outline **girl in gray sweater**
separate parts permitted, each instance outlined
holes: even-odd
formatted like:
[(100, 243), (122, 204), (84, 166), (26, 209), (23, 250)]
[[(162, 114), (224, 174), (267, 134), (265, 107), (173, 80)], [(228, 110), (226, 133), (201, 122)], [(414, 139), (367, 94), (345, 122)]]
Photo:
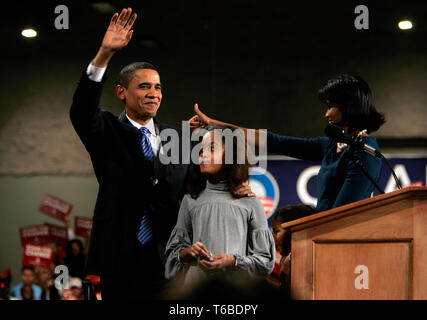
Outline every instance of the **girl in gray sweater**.
[[(235, 134), (232, 143), (225, 137), (227, 133), (233, 135), (232, 131), (221, 126), (206, 127), (207, 132), (204, 134), (199, 155), (199, 165), (195, 167), (192, 178), (189, 184), (189, 194), (185, 195), (181, 204), (176, 225), (172, 232), (167, 245), (165, 273), (166, 278), (178, 280), (181, 289), (190, 289), (204, 280), (212, 273), (228, 271), (237, 272), (244, 272), (253, 277), (265, 277), (273, 271), (275, 257), (275, 249), (274, 240), (268, 226), (264, 209), (259, 199), (252, 197), (235, 198), (230, 190), (234, 190), (249, 178), (249, 165), (244, 139)], [(232, 161), (224, 161), (230, 159), (228, 152), (233, 156)]]

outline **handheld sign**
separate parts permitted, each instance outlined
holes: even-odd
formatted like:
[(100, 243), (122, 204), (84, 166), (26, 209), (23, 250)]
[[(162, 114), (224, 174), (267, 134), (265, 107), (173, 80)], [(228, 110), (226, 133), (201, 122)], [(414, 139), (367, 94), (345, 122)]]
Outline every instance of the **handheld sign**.
[(75, 229), (75, 235), (77, 235), (81, 236), (85, 238), (89, 238), (91, 233), (92, 225), (92, 219), (84, 217), (77, 217), (76, 215), (75, 220), (75, 225), (74, 223)]
[(22, 227), (19, 229), (20, 233), (21, 244), (23, 247), (27, 244), (29, 243), (41, 245), (46, 244), (52, 242), (52, 240), (50, 232), (49, 227), (45, 225), (36, 225), (32, 226), (28, 226)]
[(54, 242), (60, 246), (60, 247), (65, 248), (67, 247), (69, 239), (68, 236), (68, 229), (65, 227), (53, 225), (54, 224), (45, 223), (45, 225), (49, 227), (51, 237), (53, 242)]
[(24, 248), (23, 261), (23, 266), (38, 266), (43, 268), (50, 269), (53, 263), (53, 248), (49, 247), (30, 244), (26, 244)]
[(69, 203), (61, 199), (56, 197), (49, 194), (46, 194), (43, 199), (39, 207), (39, 211), (54, 218), (62, 221), (66, 221), (71, 211), (73, 206)]

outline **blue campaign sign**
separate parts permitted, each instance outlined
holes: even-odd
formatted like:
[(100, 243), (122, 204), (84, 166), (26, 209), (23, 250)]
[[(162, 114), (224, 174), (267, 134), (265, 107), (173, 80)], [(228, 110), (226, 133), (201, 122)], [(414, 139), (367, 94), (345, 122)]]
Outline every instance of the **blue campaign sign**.
[[(320, 163), (307, 161), (298, 160), (282, 157), (268, 157), (266, 171), (259, 168), (254, 168), (257, 174), (251, 175), (249, 182), (253, 191), (262, 202), (266, 211), (267, 218), (271, 218), (272, 214), (276, 208), (290, 204), (304, 203), (316, 206), (317, 199), (317, 173), (320, 168)], [(396, 174), (399, 178), (403, 187), (413, 184), (425, 185), (427, 178), (427, 156), (419, 157), (388, 157), (388, 160)], [(384, 160), (378, 185), (386, 192), (390, 192), (396, 190), (396, 185), (390, 170)], [(375, 191), (373, 195), (378, 195), (379, 191)]]

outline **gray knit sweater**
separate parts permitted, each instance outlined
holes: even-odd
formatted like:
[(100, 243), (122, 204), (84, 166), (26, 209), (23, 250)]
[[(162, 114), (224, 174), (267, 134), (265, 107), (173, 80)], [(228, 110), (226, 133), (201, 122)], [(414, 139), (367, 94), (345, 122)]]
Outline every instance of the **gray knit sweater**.
[(201, 193), (197, 199), (193, 199), (188, 195), (184, 196), (179, 212), (177, 223), (170, 236), (165, 253), (167, 258), (165, 276), (169, 279), (181, 272), (185, 273), (184, 285), (193, 285), (207, 276), (200, 266), (190, 266), (181, 262), (178, 255), (181, 250), (197, 242), (202, 242), (213, 256), (222, 253), (233, 254), (236, 258), (236, 271), (239, 269), (247, 271), (251, 276), (267, 276), (273, 271), (275, 257), (275, 247), (273, 238), (268, 226), (264, 209), (260, 201), (255, 197), (236, 198), (229, 192), (226, 183), (213, 184), (208, 181), (206, 189)]

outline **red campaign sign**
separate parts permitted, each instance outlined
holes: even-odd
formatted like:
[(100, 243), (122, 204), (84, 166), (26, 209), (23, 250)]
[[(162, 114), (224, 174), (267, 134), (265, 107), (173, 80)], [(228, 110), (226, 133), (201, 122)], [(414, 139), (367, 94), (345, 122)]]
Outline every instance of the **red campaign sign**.
[(64, 248), (67, 247), (69, 239), (68, 238), (68, 229), (65, 227), (53, 225), (54, 224), (45, 223), (45, 225), (49, 227), (51, 237), (53, 242)]
[(47, 193), (43, 198), (38, 210), (54, 218), (62, 221), (66, 221), (66, 219), (69, 215), (73, 207), (73, 205), (63, 200), (53, 196)]
[(77, 217), (76, 215), (75, 220), (75, 234), (86, 238), (89, 238), (91, 233), (92, 225), (93, 222), (92, 219), (84, 217)]
[(92, 284), (95, 286), (101, 285), (100, 284), (100, 276), (98, 275), (87, 275), (85, 279), (87, 279), (91, 280)]
[(45, 225), (33, 225), (35, 226), (30, 226), (22, 227), (18, 230), (20, 231), (21, 244), (23, 247), (27, 244), (29, 243), (43, 245), (41, 244), (46, 244), (52, 242), (52, 239), (50, 233), (49, 227)]
[(24, 248), (23, 261), (23, 266), (39, 266), (43, 268), (50, 269), (53, 263), (53, 248), (44, 246), (40, 246), (31, 244), (26, 244)]
[(11, 277), (11, 268), (9, 268), (5, 270), (1, 272), (0, 273), (0, 279), (6, 279)]

